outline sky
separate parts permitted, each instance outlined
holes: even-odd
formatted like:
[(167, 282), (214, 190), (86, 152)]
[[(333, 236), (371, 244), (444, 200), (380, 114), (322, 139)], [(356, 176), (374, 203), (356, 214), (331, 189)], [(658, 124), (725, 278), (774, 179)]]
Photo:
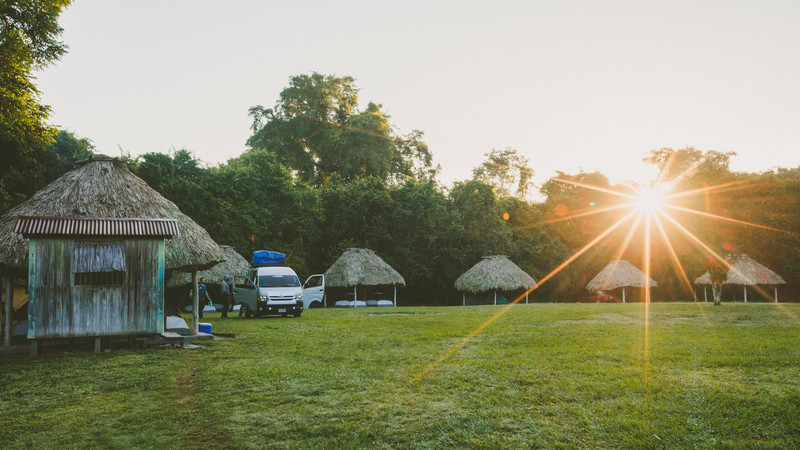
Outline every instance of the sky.
[(537, 185), (560, 172), (601, 171), (617, 184), (630, 179), (640, 183), (655, 175), (654, 169), (641, 161), (650, 150), (666, 147), (735, 152), (732, 170), (754, 172), (800, 164), (800, 1), (401, 1), (269, 1), (139, 0), (135, 2), (77, 0), (59, 18), (68, 52), (59, 62), (36, 73), (42, 102), (52, 107), (51, 124), (92, 140), (98, 153), (117, 155), (188, 149), (210, 166), (245, 152), (252, 122), (247, 110), (254, 105), (273, 106), (292, 76), (314, 72), (354, 77), (362, 108), (370, 101), (382, 104), (399, 133), (422, 130), (445, 184), (469, 178), (491, 149), (513, 148), (528, 159)]

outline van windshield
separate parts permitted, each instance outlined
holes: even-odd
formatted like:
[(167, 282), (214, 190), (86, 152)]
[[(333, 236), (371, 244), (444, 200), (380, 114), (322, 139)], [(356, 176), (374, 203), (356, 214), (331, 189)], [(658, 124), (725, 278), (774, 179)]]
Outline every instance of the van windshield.
[(262, 275), (258, 277), (258, 287), (299, 287), (300, 283), (298, 277), (294, 275)]

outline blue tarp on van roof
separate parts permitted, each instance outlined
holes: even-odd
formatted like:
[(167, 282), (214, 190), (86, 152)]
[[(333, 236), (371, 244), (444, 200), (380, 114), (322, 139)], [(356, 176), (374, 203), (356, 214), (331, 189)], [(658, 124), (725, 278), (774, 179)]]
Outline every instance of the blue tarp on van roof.
[(263, 250), (259, 251), (253, 251), (252, 264), (255, 266), (281, 266), (285, 265), (285, 254), (278, 252), (272, 251)]

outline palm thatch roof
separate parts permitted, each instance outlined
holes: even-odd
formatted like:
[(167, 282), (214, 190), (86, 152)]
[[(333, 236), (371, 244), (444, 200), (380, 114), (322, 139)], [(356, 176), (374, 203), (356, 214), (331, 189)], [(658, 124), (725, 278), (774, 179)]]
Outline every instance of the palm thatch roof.
[(588, 291), (611, 290), (623, 287), (658, 287), (657, 282), (645, 274), (626, 260), (617, 260), (609, 262), (586, 286)]
[(178, 221), (179, 235), (165, 242), (165, 269), (172, 270), (204, 269), (226, 260), (225, 254), (204, 229), (180, 211), (176, 205), (148, 186), (143, 180), (132, 174), (121, 160), (102, 155), (98, 155), (85, 161), (80, 162), (71, 170), (39, 191), (26, 201), (11, 210), (0, 218), (0, 265), (23, 271), (28, 268), (28, 241), (13, 231), (18, 216), (87, 217), (173, 219)]
[[(205, 278), (208, 283), (217, 284), (221, 284), (225, 274), (231, 276), (244, 274), (250, 269), (250, 265), (247, 260), (238, 253), (233, 247), (226, 245), (219, 245), (227, 257), (227, 261), (216, 264), (212, 268), (198, 272), (198, 278)], [(176, 287), (180, 287), (191, 284), (191, 276), (188, 272), (172, 271), (167, 277), (166, 286), (170, 288)]]
[[(726, 279), (722, 284), (731, 285), (771, 285), (786, 284), (785, 280), (775, 272), (767, 268), (754, 260), (746, 254), (741, 254), (737, 256), (728, 255), (725, 260), (733, 266), (728, 270)], [(711, 278), (708, 271), (695, 280), (695, 284), (711, 284)]]
[(511, 291), (519, 289), (529, 289), (537, 285), (535, 280), (504, 255), (485, 256), (485, 257), (462, 275), (455, 282), (455, 288), (461, 291), (476, 293), (490, 291)]
[(348, 248), (325, 273), (325, 281), (327, 286), (334, 287), (344, 287), (390, 285), (398, 285), (405, 286), (405, 280), (399, 273), (383, 260), (373, 251), (369, 249)]

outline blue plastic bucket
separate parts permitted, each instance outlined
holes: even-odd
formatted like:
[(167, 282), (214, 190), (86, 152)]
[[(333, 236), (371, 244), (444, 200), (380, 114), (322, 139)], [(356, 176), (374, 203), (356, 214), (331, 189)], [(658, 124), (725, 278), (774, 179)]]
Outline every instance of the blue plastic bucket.
[(212, 324), (210, 323), (198, 323), (198, 331), (202, 333), (205, 333), (210, 334), (212, 329)]

